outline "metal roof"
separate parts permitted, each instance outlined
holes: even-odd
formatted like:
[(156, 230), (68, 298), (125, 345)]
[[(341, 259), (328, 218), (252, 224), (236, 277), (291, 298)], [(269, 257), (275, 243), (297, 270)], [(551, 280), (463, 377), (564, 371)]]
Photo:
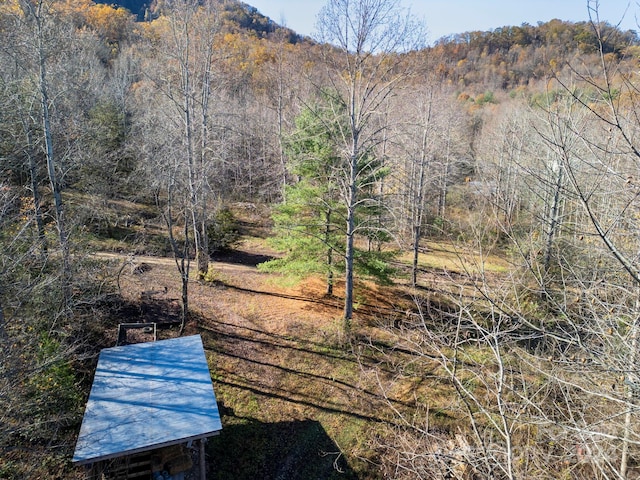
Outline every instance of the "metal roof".
[(215, 435), (222, 427), (219, 413), (201, 337), (197, 335), (166, 340), (115, 347), (101, 350), (94, 379), (72, 461), (79, 464), (85, 464)]

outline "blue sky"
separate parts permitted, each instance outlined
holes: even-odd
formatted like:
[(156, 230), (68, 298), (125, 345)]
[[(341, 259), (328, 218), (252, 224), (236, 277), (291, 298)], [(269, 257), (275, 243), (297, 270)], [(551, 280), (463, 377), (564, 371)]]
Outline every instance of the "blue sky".
[[(545, 22), (555, 18), (574, 22), (588, 20), (587, 0), (401, 0), (402, 5), (409, 8), (419, 18), (423, 20), (429, 33), (429, 43), (446, 35), (475, 30), (485, 31), (504, 26), (518, 26), (524, 23), (536, 25), (538, 21)], [(312, 35), (317, 13), (328, 0), (242, 0), (246, 3), (255, 7), (263, 14), (303, 35)], [(636, 17), (640, 18), (640, 9), (637, 5), (637, 0), (599, 0), (600, 19), (616, 25), (625, 16), (620, 28), (638, 30)]]

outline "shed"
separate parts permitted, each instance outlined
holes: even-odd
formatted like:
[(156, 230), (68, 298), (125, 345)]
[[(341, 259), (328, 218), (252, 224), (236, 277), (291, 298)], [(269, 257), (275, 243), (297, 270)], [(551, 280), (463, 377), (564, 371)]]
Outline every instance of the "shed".
[[(72, 461), (77, 464), (88, 466), (91, 472), (104, 467), (106, 461), (148, 453), (179, 445), (191, 445), (193, 441), (200, 440), (200, 470), (204, 472), (204, 439), (217, 434), (222, 428), (219, 412), (201, 337), (195, 335), (166, 340), (113, 347), (101, 351), (94, 379)], [(149, 469), (147, 479), (152, 477)]]

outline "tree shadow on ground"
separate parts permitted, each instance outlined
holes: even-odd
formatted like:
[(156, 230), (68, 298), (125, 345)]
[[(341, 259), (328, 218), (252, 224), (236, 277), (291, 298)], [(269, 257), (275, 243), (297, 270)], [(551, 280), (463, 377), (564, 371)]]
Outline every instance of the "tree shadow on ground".
[[(290, 339), (260, 330), (243, 327), (239, 327), (233, 331), (226, 330), (232, 325), (220, 322), (210, 326), (200, 325), (201, 333), (214, 334), (216, 339), (215, 346), (207, 346), (222, 358), (238, 360), (252, 370), (263, 368), (267, 376), (282, 374), (294, 375), (305, 379), (309, 382), (330, 383), (345, 389), (356, 391), (366, 399), (366, 404), (384, 400), (379, 392), (361, 387), (357, 388), (351, 383), (326, 374), (296, 369), (294, 364), (279, 365), (274, 359), (257, 357), (256, 352), (266, 349), (290, 350), (302, 360), (305, 356), (309, 362), (317, 364), (321, 358), (330, 358), (336, 364), (351, 364), (352, 368), (357, 365), (369, 367), (375, 364), (381, 373), (394, 374), (379, 363), (379, 359), (362, 354), (357, 358), (346, 352), (339, 354), (328, 349), (317, 350), (323, 345), (299, 339), (293, 344)], [(303, 400), (292, 396), (283, 398), (279, 395), (246, 380), (239, 380), (240, 372), (236, 372), (233, 376), (217, 379), (217, 383), (249, 391), (255, 394), (313, 407), (328, 412), (347, 415), (371, 422), (386, 422), (387, 420), (376, 415), (339, 408), (330, 405), (322, 398)], [(385, 399), (399, 407), (413, 407), (410, 403), (392, 399)], [(241, 335), (241, 329), (260, 336), (254, 339), (249, 334)], [(242, 343), (246, 348), (237, 348)], [(397, 352), (407, 352), (400, 349), (396, 349)], [(376, 348), (382, 348), (380, 343)]]
[(273, 259), (274, 257), (268, 255), (252, 253), (240, 250), (230, 249), (226, 249), (213, 253), (211, 256), (212, 261), (255, 267), (260, 264)]
[[(207, 446), (208, 462), (207, 479), (262, 480), (276, 479), (281, 480), (336, 479), (349, 480), (358, 478), (347, 462), (340, 449), (328, 435), (320, 423), (312, 420), (293, 421), (273, 423), (264, 423), (254, 419), (233, 417), (233, 411), (220, 404), (220, 410), (223, 417), (223, 429), (219, 435), (210, 439)], [(226, 425), (224, 416), (241, 423)]]

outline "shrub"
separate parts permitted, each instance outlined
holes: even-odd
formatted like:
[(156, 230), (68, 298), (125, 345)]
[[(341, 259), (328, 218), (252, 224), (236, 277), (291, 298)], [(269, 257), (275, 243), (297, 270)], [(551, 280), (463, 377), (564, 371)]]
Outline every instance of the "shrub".
[(207, 233), (209, 241), (209, 246), (211, 252), (232, 248), (238, 241), (240, 237), (237, 220), (229, 208), (221, 208), (215, 215), (207, 228)]

